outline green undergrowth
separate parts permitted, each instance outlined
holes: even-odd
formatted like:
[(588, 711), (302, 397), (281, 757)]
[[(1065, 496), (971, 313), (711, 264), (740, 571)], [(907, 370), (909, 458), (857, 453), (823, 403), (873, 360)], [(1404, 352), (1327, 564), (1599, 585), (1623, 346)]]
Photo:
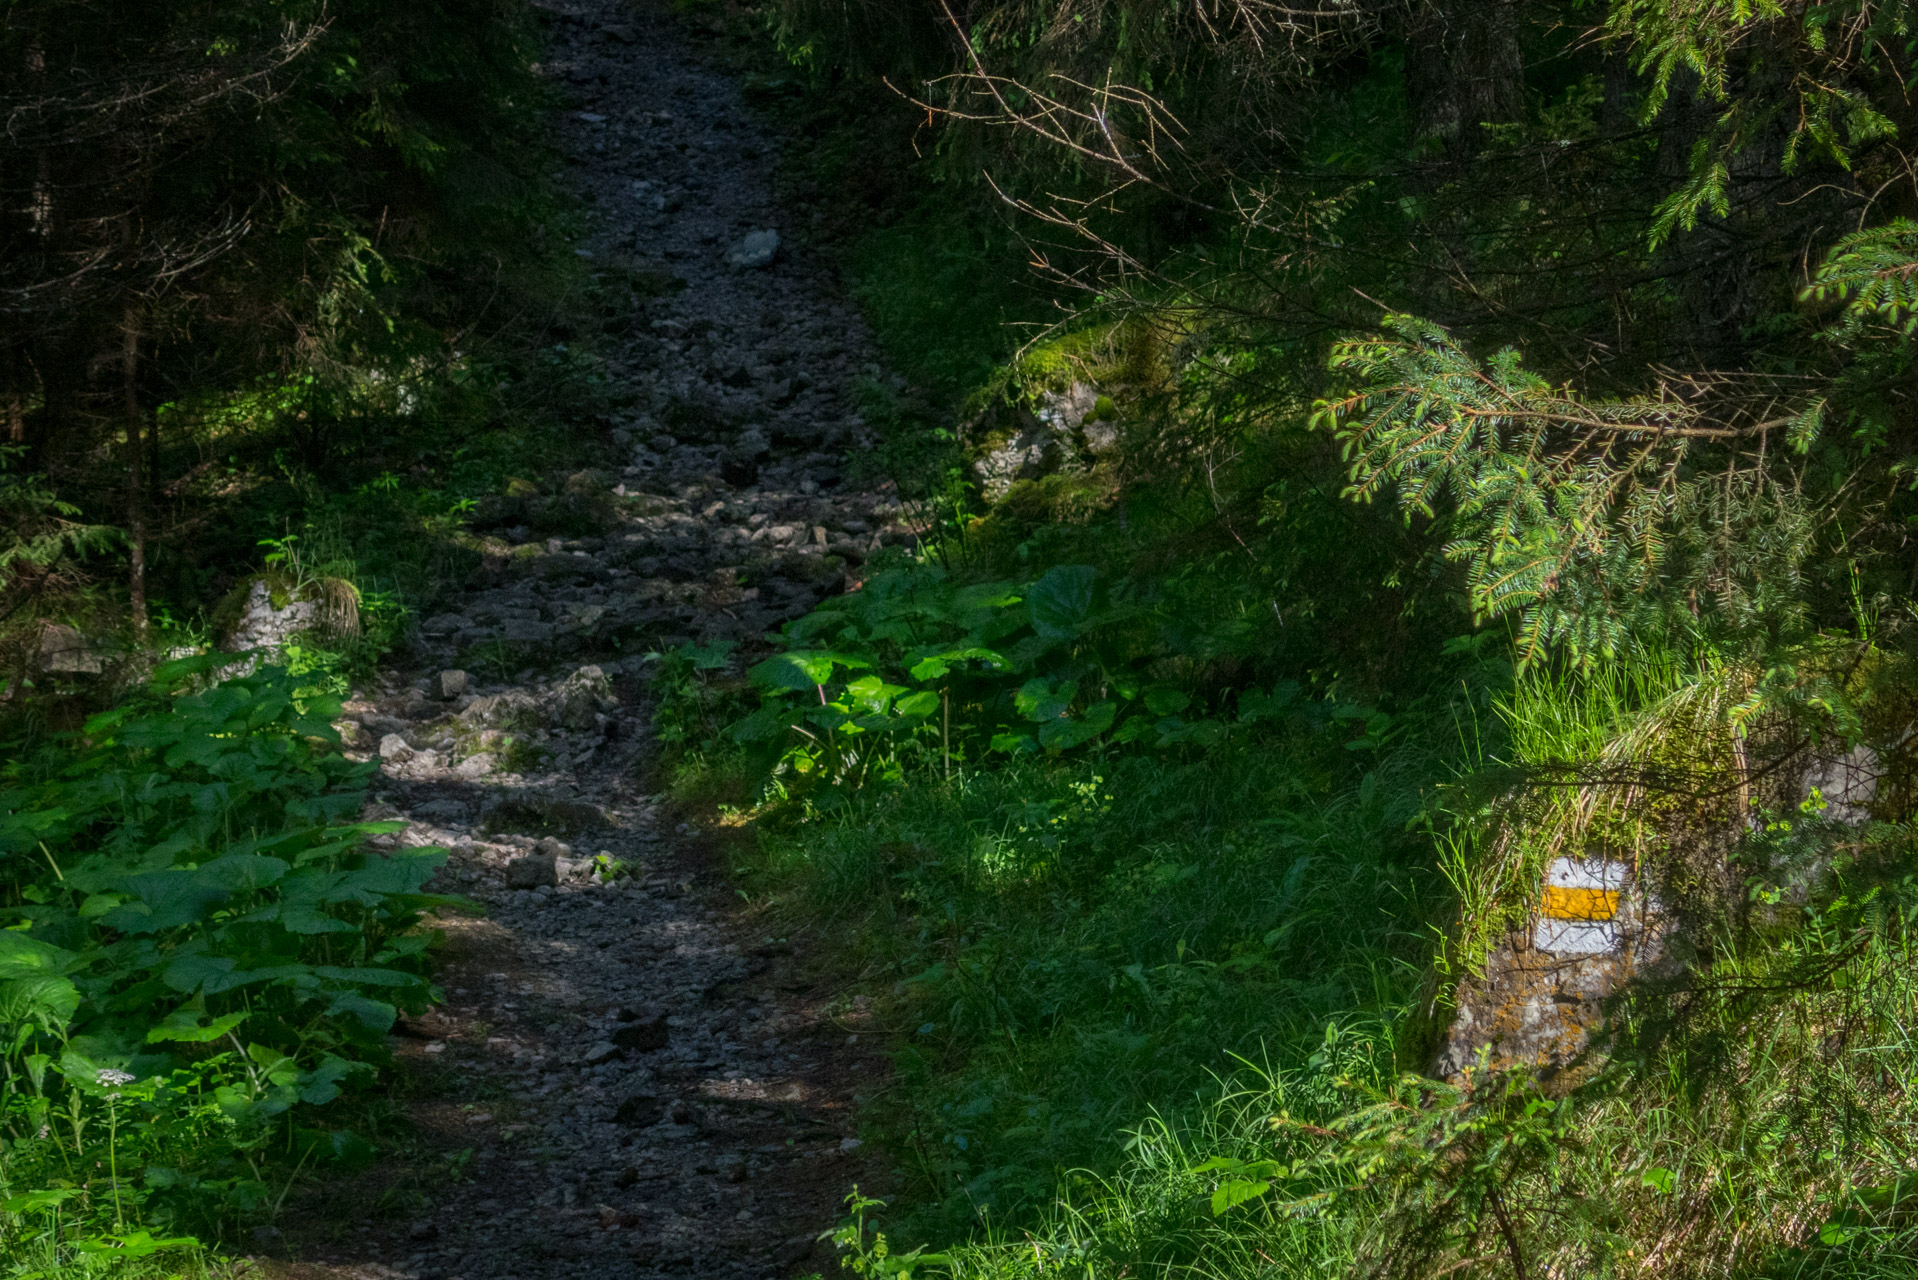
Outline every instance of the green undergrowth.
[(1071, 762), (1023, 761), (904, 786), (842, 815), (766, 833), (744, 869), (751, 883), (847, 930), (891, 984), (881, 1015), (892, 1031), (897, 1081), (865, 1121), (889, 1146), (913, 1191), (904, 1231), (920, 1238), (1029, 1221), (1072, 1170), (1115, 1166), (1134, 1122), (1159, 1108), (1176, 1115), (1244, 1061), (1288, 1060), (1321, 1036), (1327, 1018), (1392, 1019), (1413, 997), (1420, 977), (1421, 919), (1437, 885), (1406, 825), (1418, 813), (1420, 768), (1403, 756), (1324, 777), (1325, 743), (1303, 735), (1262, 741), (1189, 761), (1130, 756)]
[[(899, 1074), (865, 1115), (869, 1132), (893, 1153), (907, 1191), (890, 1226), (913, 1240), (944, 1240), (1034, 1224), (1082, 1171), (1118, 1168), (1135, 1124), (1155, 1113), (1183, 1132), (1245, 1063), (1291, 1064), (1311, 1055), (1331, 1024), (1373, 1026), (1412, 1061), (1430, 1052), (1427, 955), (1450, 898), (1431, 839), (1443, 785), (1508, 672), (1478, 645), (1453, 646), (1436, 697), (1368, 680), (1363, 652), (1288, 679), (1260, 652), (1274, 626), (1268, 600), (1243, 601), (1246, 568), (1230, 559), (1215, 576), (1181, 572), (1163, 548), (1205, 523), (1176, 502), (1155, 515), (1148, 495), (1124, 532), (1106, 525), (1105, 565), (1058, 563), (1029, 578), (988, 577), (996, 562), (950, 547), (952, 569), (925, 562), (887, 570), (785, 629), (787, 650), (737, 673), (727, 652), (683, 648), (661, 665), (659, 727), (683, 752), (677, 786), (685, 800), (730, 794), (756, 833), (738, 868), (752, 890), (809, 919), (827, 921), (875, 982)], [(1102, 535), (1095, 523), (1029, 548), (1090, 549)]]
[[(1202, 1105), (1142, 1114), (1124, 1128), (1125, 1153), (1065, 1179), (1040, 1219), (939, 1239), (938, 1272), (959, 1276), (1115, 1275), (1296, 1276), (1480, 1274), (1496, 1275), (1905, 1276), (1912, 1275), (1911, 1086), (1918, 1077), (1918, 1051), (1907, 1034), (1918, 991), (1910, 968), (1918, 895), (1909, 826), (1887, 824), (1850, 837), (1833, 879), (1802, 906), (1768, 914), (1761, 925), (1717, 929), (1711, 960), (1634, 989), (1616, 1009), (1597, 1069), (1571, 1089), (1519, 1072), (1469, 1071), (1461, 1087), (1405, 1068), (1403, 1043), (1390, 1026), (1354, 1013), (1326, 1021), (1321, 1042), (1282, 1058), (1248, 1062)], [(1772, 821), (1768, 836), (1820, 837), (1819, 814), (1808, 811)], [(1747, 856), (1756, 900), (1775, 902), (1791, 893)], [(870, 1259), (875, 1241), (866, 1237), (849, 1252)]]
[[(311, 409), (297, 386), (210, 393), (160, 408), (164, 470), (187, 473), (149, 548), (151, 648), (163, 651), (214, 649), (226, 644), (256, 579), (264, 579), (277, 606), (292, 599), (349, 600), (339, 625), (317, 625), (285, 655), (291, 669), (340, 693), (406, 644), (420, 620), (456, 605), (460, 591), (511, 550), (502, 533), (517, 527), (533, 538), (595, 534), (608, 525), (609, 474), (592, 470), (608, 457), (610, 416), (628, 407), (625, 393), (609, 385), (592, 350), (599, 321), (590, 317), (620, 289), (565, 264), (530, 267), (517, 297), (531, 318), (482, 342), (485, 354), (424, 368), (404, 389), (403, 403), (386, 393), (356, 407), (352, 434), (311, 442), (302, 426)], [(95, 593), (57, 615), (80, 629), (107, 663), (106, 678), (24, 670), (21, 688), (38, 697), (8, 701), (4, 714), (26, 729), (48, 723), (68, 729), (139, 680), (143, 664), (124, 631), (123, 611), (109, 595)], [(620, 294), (611, 325), (645, 302)]]
[(365, 842), (393, 825), (358, 821), (370, 768), (343, 760), (329, 722), (339, 706), (281, 667), (225, 677), (204, 657), (163, 666), (147, 687), (74, 733), (9, 741), (0, 781), (0, 851), (7, 888), (0, 906), (0, 1256), (33, 1274), (87, 1275), (104, 1263), (197, 1248), (272, 1218), (300, 1177), (369, 1156), (368, 1140), (345, 1125), (337, 1099), (371, 1084), (387, 1059), (385, 1040), (397, 1014), (433, 1000), (425, 959), (434, 935), (417, 927), (425, 910), (454, 903), (421, 891), (445, 856), (440, 850), (372, 850)]
[[(876, 678), (829, 663), (814, 690), (812, 726), (862, 727), (895, 764), (849, 785), (717, 743), (682, 763), (682, 782), (745, 784), (753, 841), (736, 861), (747, 890), (826, 930), (867, 975), (896, 1073), (862, 1119), (897, 1167), (892, 1205), (865, 1204), (838, 1234), (849, 1267), (876, 1274), (1245, 1276), (1635, 1274), (1718, 1276), (1909, 1276), (1913, 1085), (1918, 1082), (1911, 925), (1918, 920), (1918, 862), (1910, 822), (1896, 818), (1907, 680), (1897, 658), (1837, 637), (1760, 669), (1704, 654), (1635, 671), (1528, 671), (1477, 697), (1409, 713), (1375, 746), (1330, 707), (1221, 726), (1209, 741), (1117, 740), (1117, 729), (1040, 751), (992, 751), (988, 699), (967, 700), (962, 735), (932, 716), (915, 729), (845, 689)], [(1675, 923), (1668, 963), (1647, 969), (1612, 1004), (1595, 1052), (1567, 1073), (1474, 1067), (1448, 1082), (1432, 1074), (1454, 982), (1484, 965), (1487, 946), (1526, 918), (1543, 860), (1589, 840), (1631, 844)], [(1872, 744), (1887, 763), (1884, 815), (1857, 826), (1833, 819), (1825, 799), (1758, 782), (1741, 798), (1717, 785), (1735, 751), (1773, 752), (1807, 737)], [(819, 652), (797, 649), (758, 672), (764, 692), (724, 691), (718, 655), (682, 696), (696, 706), (784, 706), (783, 677)], [(1647, 796), (1565, 788), (1580, 769), (1664, 780)], [(1720, 864), (1738, 888), (1727, 897), (1708, 876)], [(797, 726), (789, 750), (815, 749)]]
[[(1070, 1277), (1913, 1276), (1913, 922), (1917, 919), (1907, 469), (1911, 225), (1818, 221), (1827, 186), (1792, 140), (1781, 162), (1790, 199), (1735, 193), (1718, 151), (1816, 126), (1819, 94), (1874, 96), (1847, 47), (1827, 88), (1781, 91), (1772, 59), (1833, 57), (1826, 17), (1648, 3), (1408, 10), (1277, 48), (1194, 12), (1018, 6), (967, 14), (907, 1), (850, 7), (781, 0), (760, 13), (790, 65), (757, 87), (815, 142), (788, 170), (906, 384), (870, 377), (860, 407), (885, 440), (861, 473), (920, 501), (915, 558), (867, 564), (862, 588), (786, 628), (765, 662), (688, 645), (659, 666), (660, 726), (680, 797), (746, 827), (741, 885), (796, 920), (827, 928), (868, 990), (897, 1071), (862, 1119), (895, 1164), (890, 1205), (857, 1196), (834, 1240), (857, 1276)], [(1501, 1058), (1438, 1077), (1461, 989), (1487, 1013), (1520, 993), (1475, 989), (1526, 947), (1547, 865), (1565, 855), (1614, 859), (1666, 916), (1665, 948), (1606, 1006), (1591, 1053), (1540, 1071)], [(1057, 409), (1063, 392), (1091, 412), (987, 489), (979, 463)], [(1867, 749), (1882, 771), (1868, 815), (1815, 789), (1813, 764)], [(1885, 182), (1909, 171), (1888, 115), (1877, 160)], [(1510, 103), (1467, 105), (1466, 82), (1511, 88)], [(1719, 73), (1711, 109), (1672, 78)], [(1734, 258), (1748, 288), (1733, 305), (1715, 273)], [(1770, 235), (1806, 246), (1789, 269), (1767, 256)]]

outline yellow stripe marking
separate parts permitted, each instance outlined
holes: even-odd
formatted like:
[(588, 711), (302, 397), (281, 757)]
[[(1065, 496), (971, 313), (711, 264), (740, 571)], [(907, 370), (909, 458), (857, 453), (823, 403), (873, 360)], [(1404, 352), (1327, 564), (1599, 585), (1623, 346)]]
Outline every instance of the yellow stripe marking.
[(1618, 913), (1618, 891), (1567, 887), (1547, 885), (1544, 889), (1540, 907), (1542, 914), (1552, 919), (1600, 921), (1611, 920)]

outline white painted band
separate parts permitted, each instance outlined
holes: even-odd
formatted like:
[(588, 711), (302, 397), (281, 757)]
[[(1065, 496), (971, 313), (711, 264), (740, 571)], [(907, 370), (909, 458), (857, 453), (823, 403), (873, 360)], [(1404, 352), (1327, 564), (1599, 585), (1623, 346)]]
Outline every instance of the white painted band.
[(1564, 888), (1617, 891), (1623, 887), (1626, 873), (1625, 864), (1605, 859), (1580, 859), (1563, 857), (1554, 860), (1547, 869), (1546, 880), (1547, 885)]

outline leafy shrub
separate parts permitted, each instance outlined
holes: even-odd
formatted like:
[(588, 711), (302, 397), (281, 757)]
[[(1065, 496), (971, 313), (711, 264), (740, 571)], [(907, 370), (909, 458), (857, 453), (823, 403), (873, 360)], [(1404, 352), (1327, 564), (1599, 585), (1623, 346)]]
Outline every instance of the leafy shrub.
[[(908, 762), (951, 768), (996, 754), (1025, 755), (1138, 744), (1159, 748), (1215, 746), (1239, 726), (1299, 711), (1297, 684), (1242, 690), (1208, 714), (1194, 696), (1157, 674), (1191, 655), (1163, 603), (1142, 590), (1110, 587), (1090, 565), (1057, 565), (1033, 582), (963, 583), (932, 565), (912, 565), (874, 575), (860, 591), (828, 602), (785, 628), (785, 639), (817, 646), (779, 653), (749, 672), (761, 706), (729, 729), (733, 740), (771, 755), (775, 775), (786, 789), (842, 798), (872, 781), (900, 779)], [(1368, 709), (1314, 707), (1310, 714), (1366, 721), (1383, 734), (1390, 719)]]
[(1, 1231), (45, 1232), (38, 1215), (63, 1212), (76, 1249), (94, 1229), (142, 1221), (214, 1229), (241, 1216), (271, 1212), (300, 1165), (352, 1155), (364, 1143), (327, 1122), (323, 1107), (384, 1060), (383, 1039), (400, 1011), (422, 1009), (433, 996), (424, 974), (431, 935), (415, 929), (424, 910), (453, 901), (422, 892), (445, 855), (429, 849), (372, 850), (365, 840), (398, 824), (354, 822), (371, 768), (341, 758), (330, 722), (338, 703), (297, 696), (300, 678), (272, 666), (192, 691), (224, 659), (198, 658), (163, 666), (145, 691), (68, 738), (12, 752), (0, 780), (0, 858), (9, 892), (0, 939), (0, 1138)]

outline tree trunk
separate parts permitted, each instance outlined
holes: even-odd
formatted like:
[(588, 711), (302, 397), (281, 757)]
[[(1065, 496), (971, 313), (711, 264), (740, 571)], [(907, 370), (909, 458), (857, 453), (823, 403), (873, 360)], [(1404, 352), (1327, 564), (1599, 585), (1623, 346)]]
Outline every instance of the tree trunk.
[(1523, 115), (1523, 64), (1519, 41), (1521, 16), (1516, 0), (1431, 0), (1416, 12), (1406, 56), (1406, 83), (1417, 136), (1441, 142), (1451, 152), (1469, 154), (1478, 151), (1483, 135), (1481, 124), (1515, 121)]
[(144, 646), (148, 631), (145, 553), (145, 506), (143, 422), (137, 387), (140, 333), (140, 314), (137, 302), (129, 302), (123, 319), (122, 375), (126, 430), (128, 534), (130, 550), (129, 587), (129, 607), (137, 640)]

